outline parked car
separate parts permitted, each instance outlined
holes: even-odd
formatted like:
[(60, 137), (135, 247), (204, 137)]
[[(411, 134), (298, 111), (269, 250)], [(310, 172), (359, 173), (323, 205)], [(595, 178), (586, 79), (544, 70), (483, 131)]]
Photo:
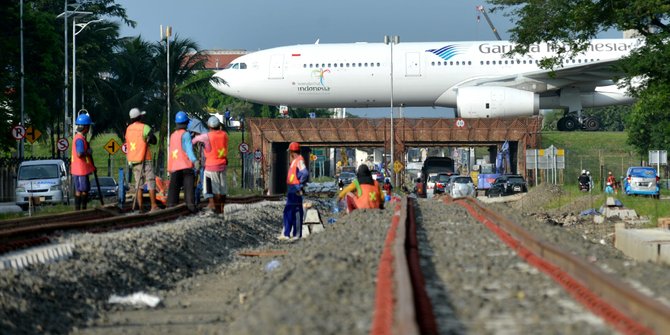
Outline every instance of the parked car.
[(356, 177), (356, 175), (352, 172), (341, 172), (339, 176), (338, 175), (337, 184), (340, 190), (341, 189), (345, 187), (351, 183)]
[(502, 196), (514, 194), (528, 191), (527, 184), (523, 176), (519, 175), (502, 175), (495, 179), (495, 180), (489, 189), (485, 193), (486, 196), (491, 197)]
[(623, 181), (623, 189), (626, 195), (650, 195), (658, 198), (660, 193), (659, 178), (655, 168), (649, 167), (629, 167), (627, 171), (626, 176)]
[(375, 180), (379, 182), (383, 182), (384, 181), (384, 177), (382, 173), (380, 171), (373, 169), (371, 172), (373, 180)]
[[(100, 191), (102, 192), (104, 198), (111, 197), (117, 197), (119, 190), (119, 186), (116, 181), (113, 177), (108, 177), (102, 176), (98, 178), (100, 187)], [(95, 179), (91, 177), (91, 187), (88, 198), (91, 200), (99, 198), (97, 185)]]
[(52, 159), (48, 160), (33, 160), (20, 163), (17, 173), (17, 180), (15, 192), (16, 204), (24, 210), (28, 209), (31, 197), (34, 203), (49, 203), (54, 204), (59, 203), (68, 204), (70, 195), (70, 175), (63, 160), (57, 159)]
[(464, 176), (456, 175), (450, 177), (448, 184), (447, 189), (450, 196), (454, 198), (467, 197), (476, 197), (476, 189), (472, 179), (470, 176)]

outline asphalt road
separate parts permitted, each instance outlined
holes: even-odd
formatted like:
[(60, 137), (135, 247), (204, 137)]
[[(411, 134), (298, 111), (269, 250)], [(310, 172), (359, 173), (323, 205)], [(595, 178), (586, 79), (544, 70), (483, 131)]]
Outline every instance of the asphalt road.
[(13, 202), (3, 202), (1, 203), (0, 204), (0, 213), (13, 213), (22, 212), (22, 209)]

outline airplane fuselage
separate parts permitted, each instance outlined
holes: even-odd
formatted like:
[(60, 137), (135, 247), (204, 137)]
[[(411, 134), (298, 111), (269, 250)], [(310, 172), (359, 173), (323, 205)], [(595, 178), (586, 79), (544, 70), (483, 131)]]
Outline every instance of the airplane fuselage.
[[(284, 46), (251, 53), (238, 58), (227, 68), (214, 75), (223, 81), (213, 84), (216, 89), (228, 95), (262, 104), (320, 108), (339, 107), (382, 107), (391, 105), (400, 106), (432, 106), (457, 107), (464, 117), (512, 116), (514, 108), (523, 114), (536, 113), (537, 109), (561, 108), (578, 102), (568, 102), (556, 92), (567, 88), (584, 107), (632, 103), (631, 99), (615, 87), (613, 80), (578, 80), (581, 70), (604, 71), (596, 66), (603, 62), (616, 60), (628, 54), (635, 46), (636, 40), (616, 39), (593, 40), (588, 50), (563, 65), (562, 70), (567, 71), (575, 67), (575, 74), (555, 77), (544, 75), (547, 71), (538, 67), (540, 59), (555, 55), (555, 47), (545, 43), (532, 45), (528, 54), (510, 57), (506, 55), (514, 46), (508, 42), (439, 42), (386, 44), (377, 43), (322, 44)], [(480, 95), (486, 102), (474, 101)], [(481, 114), (480, 109), (485, 107), (491, 109)], [(600, 78), (603, 74), (597, 73), (593, 77)]]

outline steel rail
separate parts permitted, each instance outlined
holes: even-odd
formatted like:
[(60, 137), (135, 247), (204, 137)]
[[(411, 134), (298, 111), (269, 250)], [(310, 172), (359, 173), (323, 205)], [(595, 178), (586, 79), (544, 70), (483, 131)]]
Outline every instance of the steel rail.
[(473, 198), (452, 199), (445, 197), (444, 202), (448, 204), (452, 202), (465, 208), (471, 215), (498, 235), (504, 243), (517, 252), (519, 256), (551, 277), (580, 303), (618, 330), (626, 334), (661, 334), (670, 330), (670, 308), (651, 297), (647, 296), (613, 276), (603, 271), (582, 259), (556, 246), (533, 235), (522, 227), (488, 208)]
[[(139, 227), (172, 220), (192, 214), (186, 207), (184, 203), (177, 206), (151, 213), (124, 215), (125, 209), (120, 209), (110, 206), (82, 211), (59, 214), (52, 217), (35, 217), (15, 220), (5, 225), (0, 225), (0, 254), (10, 251), (41, 244), (48, 243), (49, 237), (64, 231), (80, 230), (94, 233), (106, 231)], [(249, 204), (264, 201), (273, 201), (280, 200), (282, 196), (245, 196), (243, 197), (230, 197), (226, 198), (226, 204)]]
[(391, 224), (388, 230), (379, 264), (375, 297), (375, 309), (370, 334), (377, 335), (401, 334), (405, 335), (422, 334), (438, 334), (437, 325), (430, 300), (425, 289), (425, 282), (420, 266), (420, 257), (418, 247), (417, 228), (413, 201), (404, 196), (395, 206)]

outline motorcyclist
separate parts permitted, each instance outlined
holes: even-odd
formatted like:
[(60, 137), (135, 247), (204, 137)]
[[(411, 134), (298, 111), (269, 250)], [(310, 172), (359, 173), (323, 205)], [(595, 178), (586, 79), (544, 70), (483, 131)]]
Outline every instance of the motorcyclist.
[(586, 172), (586, 170), (582, 170), (581, 173), (581, 174), (578, 178), (580, 190), (585, 191), (589, 191), (590, 185), (589, 186), (590, 179)]

